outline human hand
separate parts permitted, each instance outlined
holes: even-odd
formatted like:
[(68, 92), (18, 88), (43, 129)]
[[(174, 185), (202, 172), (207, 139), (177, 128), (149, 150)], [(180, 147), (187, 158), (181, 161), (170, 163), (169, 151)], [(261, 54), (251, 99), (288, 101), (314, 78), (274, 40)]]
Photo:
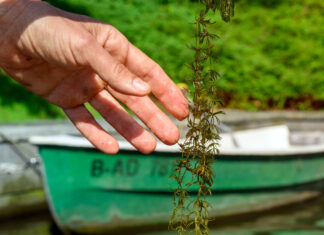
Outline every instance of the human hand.
[(118, 142), (104, 130), (99, 125), (83, 105), (87, 102), (99, 112), (103, 117), (107, 121), (136, 148), (143, 153), (149, 153), (155, 149), (156, 141), (152, 135), (138, 124), (123, 108), (116, 99), (120, 101), (130, 108), (159, 139), (169, 145), (175, 144), (179, 138), (179, 132), (177, 128), (167, 116), (147, 96), (151, 91), (171, 114), (181, 121), (189, 114), (187, 103), (180, 90), (157, 64), (129, 42), (119, 31), (109, 24), (84, 16), (69, 13), (37, 0), (0, 0), (0, 67), (9, 75), (29, 90), (63, 109), (66, 114), (82, 134), (96, 147), (103, 152), (110, 154), (118, 153)]

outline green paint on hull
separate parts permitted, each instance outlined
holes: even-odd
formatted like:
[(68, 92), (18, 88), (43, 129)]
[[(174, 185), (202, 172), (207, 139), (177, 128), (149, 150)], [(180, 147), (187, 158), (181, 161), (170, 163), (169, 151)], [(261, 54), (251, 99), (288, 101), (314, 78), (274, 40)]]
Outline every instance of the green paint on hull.
[[(165, 223), (169, 220), (173, 206), (171, 192), (176, 186), (174, 181), (170, 177), (174, 161), (180, 155), (173, 153), (154, 153), (150, 155), (143, 155), (136, 152), (121, 152), (117, 155), (110, 156), (91, 149), (54, 147), (42, 146), (40, 152), (44, 163), (47, 189), (51, 206), (57, 221), (63, 228), (88, 233), (98, 232), (123, 226), (139, 226)], [(215, 212), (225, 215), (234, 210), (238, 212), (251, 208), (257, 204), (264, 204), (272, 200), (283, 201), (288, 196), (292, 195), (293, 191), (278, 190), (324, 180), (324, 155), (318, 155), (281, 158), (277, 156), (264, 158), (265, 157), (242, 158), (220, 157), (213, 167), (216, 173), (216, 179), (213, 188), (214, 196), (209, 198)]]

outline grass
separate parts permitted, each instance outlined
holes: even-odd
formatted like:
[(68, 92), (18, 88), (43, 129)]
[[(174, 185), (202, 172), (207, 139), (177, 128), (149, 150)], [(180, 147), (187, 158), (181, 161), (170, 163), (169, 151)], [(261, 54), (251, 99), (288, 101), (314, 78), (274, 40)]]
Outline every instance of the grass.
[[(317, 109), (324, 109), (324, 39), (322, 35), (324, 22), (324, 2), (316, 0), (236, 0), (236, 15), (233, 21), (228, 24), (221, 22), (218, 16), (212, 30), (221, 36), (215, 46), (215, 52), (220, 58), (216, 65), (222, 77), (219, 81), (220, 95), (224, 100), (226, 107), (253, 110), (286, 109), (308, 110)], [(130, 41), (158, 62), (166, 71), (175, 82), (186, 82), (185, 78), (191, 76), (190, 71), (187, 66), (192, 60), (193, 53), (186, 47), (193, 42), (193, 25), (196, 8), (196, 1), (174, 0), (116, 0), (50, 0), (52, 4), (72, 12), (89, 15), (112, 24), (128, 37)], [(62, 112), (39, 98), (30, 94), (5, 76), (1, 74), (0, 83), (0, 121), (15, 121), (48, 118), (62, 118)]]

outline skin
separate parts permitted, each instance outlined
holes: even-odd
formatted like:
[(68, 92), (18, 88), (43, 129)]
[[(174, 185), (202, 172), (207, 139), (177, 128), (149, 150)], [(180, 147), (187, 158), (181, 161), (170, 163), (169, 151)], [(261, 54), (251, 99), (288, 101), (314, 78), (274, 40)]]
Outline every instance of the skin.
[(179, 131), (166, 114), (161, 111), (147, 96), (151, 92), (162, 103), (166, 110), (179, 120), (186, 118), (189, 112), (187, 103), (182, 93), (157, 63), (152, 60), (128, 41), (118, 30), (111, 25), (88, 17), (69, 13), (56, 8), (45, 2), (34, 0), (0, 0), (0, 67), (10, 76), (32, 92), (42, 97), (51, 103), (61, 107), (69, 118), (81, 133), (98, 149), (108, 154), (116, 154), (119, 149), (117, 141), (98, 124), (85, 107), (84, 103), (89, 102), (102, 116), (107, 121), (137, 149), (143, 153), (149, 153), (155, 150), (156, 142), (155, 138), (135, 121), (123, 108), (119, 102), (123, 103), (133, 111), (158, 139), (169, 145), (175, 144), (179, 138)]

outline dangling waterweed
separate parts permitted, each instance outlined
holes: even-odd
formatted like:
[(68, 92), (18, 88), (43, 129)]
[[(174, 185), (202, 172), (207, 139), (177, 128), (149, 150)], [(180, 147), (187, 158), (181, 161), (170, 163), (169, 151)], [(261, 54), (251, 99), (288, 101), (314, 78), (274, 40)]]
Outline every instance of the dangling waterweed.
[[(215, 56), (212, 52), (213, 47), (212, 43), (218, 36), (212, 33), (208, 29), (212, 22), (208, 15), (210, 13), (214, 13), (219, 10), (224, 21), (228, 22), (234, 14), (234, 0), (198, 0), (198, 15), (196, 21), (195, 46), (190, 47), (195, 53), (194, 60), (190, 67), (193, 72), (193, 77), (189, 79), (194, 88), (193, 101), (190, 105), (191, 114), (188, 118), (188, 131), (186, 134), (185, 141), (180, 145), (182, 153), (182, 158), (177, 160), (173, 175), (171, 177), (176, 180), (178, 187), (174, 193), (174, 210), (170, 222), (170, 228), (177, 231), (180, 235), (190, 231), (194, 231), (196, 235), (205, 234), (209, 234), (208, 224), (209, 220), (208, 213), (208, 209), (212, 206), (206, 201), (206, 197), (212, 194), (211, 187), (215, 178), (215, 174), (212, 169), (212, 164), (215, 159), (215, 155), (219, 153), (218, 147), (219, 135), (219, 131), (216, 125), (219, 121), (218, 115), (223, 113), (222, 111), (214, 112), (221, 102), (218, 97), (216, 83), (220, 76), (218, 72), (214, 69), (213, 63)], [(189, 191), (197, 192), (196, 197), (189, 197)]]

